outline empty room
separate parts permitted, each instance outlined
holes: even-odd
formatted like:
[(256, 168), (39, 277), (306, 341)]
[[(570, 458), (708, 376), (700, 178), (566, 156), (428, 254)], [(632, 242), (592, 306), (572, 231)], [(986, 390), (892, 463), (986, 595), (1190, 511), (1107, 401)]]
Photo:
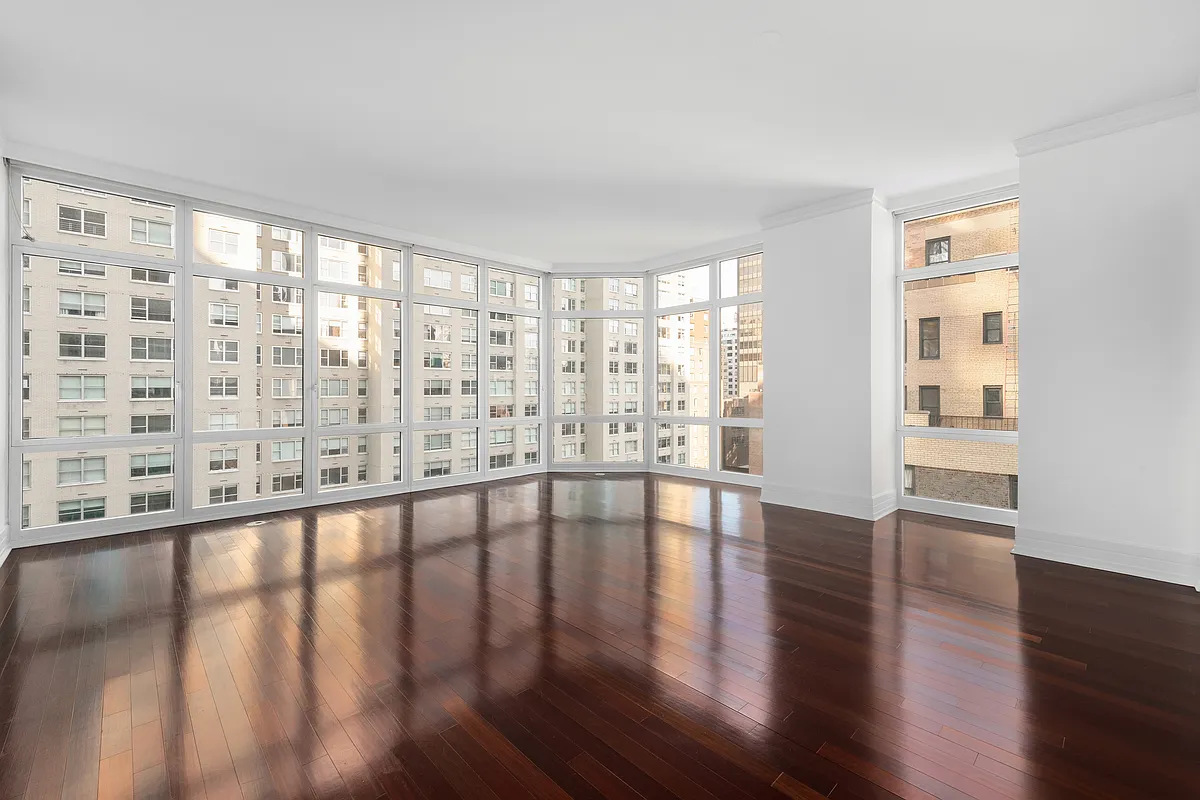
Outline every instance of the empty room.
[(1193, 0), (1015, 0), (1011, 3), (616, 0), (610, 2), (88, 3), (68, 0), (0, 8), (0, 435), (0, 799), (639, 798), (909, 800), (1200, 798), (1200, 370), (1200, 5)]

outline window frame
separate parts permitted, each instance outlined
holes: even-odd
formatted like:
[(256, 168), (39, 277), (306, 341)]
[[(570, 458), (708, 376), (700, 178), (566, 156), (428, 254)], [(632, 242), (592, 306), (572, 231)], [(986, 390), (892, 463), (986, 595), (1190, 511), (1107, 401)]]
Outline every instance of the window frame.
[[(708, 480), (762, 487), (764, 477), (724, 469), (720, 451), (721, 433), (724, 428), (764, 428), (764, 419), (721, 415), (723, 395), (720, 342), (722, 311), (727, 308), (763, 303), (765, 315), (765, 288), (770, 272), (762, 243), (756, 241), (745, 246), (666, 265), (649, 271), (645, 277), (643, 297), (646, 310), (643, 338), (644, 373), (638, 376), (645, 399), (642, 403), (643, 424), (641, 448), (647, 471), (704, 478)], [(668, 382), (673, 389), (680, 379), (672, 370), (668, 376), (661, 372), (659, 356), (659, 321), (661, 317), (708, 312), (709, 335), (707, 345), (708, 407), (705, 415), (688, 415), (686, 405), (680, 410), (676, 391), (665, 407), (660, 401), (658, 388), (661, 382)], [(709, 455), (707, 467), (693, 467), (677, 463), (677, 432), (672, 426), (670, 452), (660, 455), (658, 447), (658, 427), (663, 424), (688, 426), (707, 427)], [(708, 265), (708, 300), (659, 306), (658, 276), (684, 271)], [(762, 254), (760, 267), (762, 287), (759, 291), (723, 296), (721, 289), (721, 262)], [(634, 376), (621, 371), (621, 379)]]
[[(1019, 436), (1016, 430), (983, 430), (959, 428), (934, 428), (905, 424), (906, 380), (913, 380), (905, 372), (908, 354), (905, 312), (905, 284), (909, 282), (1005, 269), (1020, 270), (1020, 251), (905, 269), (904, 225), (909, 222), (1019, 200), (1019, 184), (1011, 183), (971, 194), (952, 197), (925, 204), (893, 210), (894, 238), (895, 314), (895, 423), (896, 427), (895, 470), (895, 495), (897, 508), (1004, 525), (1016, 526), (1018, 510), (1010, 508), (999, 508), (906, 495), (904, 446), (906, 439), (941, 439), (982, 442), (997, 442), (1019, 445)], [(1009, 346), (1002, 315), (1000, 345)], [(978, 347), (982, 334), (975, 334), (967, 341)], [(918, 327), (917, 349), (920, 356), (920, 336)], [(921, 401), (917, 388), (917, 405)]]
[[(142, 315), (141, 301), (134, 301), (140, 308), (135, 312), (131, 309), (128, 321), (152, 325), (177, 325), (172, 332), (146, 329), (148, 338), (169, 338), (173, 341), (172, 359), (178, 363), (169, 384), (160, 384), (152, 369), (139, 371), (121, 386), (107, 385), (107, 400), (120, 406), (116, 413), (110, 413), (105, 433), (88, 436), (87, 448), (131, 445), (143, 450), (165, 442), (178, 449), (179, 458), (174, 466), (176, 482), (172, 508), (154, 516), (157, 526), (165, 515), (182, 521), (227, 517), (237, 513), (248, 513), (240, 507), (252, 502), (256, 509), (299, 508), (316, 502), (317, 480), (305, 481), (303, 490), (288, 495), (284, 504), (275, 504), (267, 491), (259, 501), (248, 486), (241, 486), (238, 498), (239, 511), (206, 507), (205, 482), (190, 479), (197, 468), (192, 462), (191, 453), (216, 441), (260, 441), (264, 444), (283, 436), (300, 437), (313, 442), (305, 444), (306, 460), (310, 451), (314, 453), (318, 434), (318, 404), (309, 388), (318, 373), (315, 364), (319, 350), (316, 320), (319, 314), (316, 308), (317, 292), (323, 291), (396, 302), (401, 333), (392, 346), (400, 356), (400, 367), (392, 367), (402, 386), (394, 413), (368, 423), (350, 411), (348, 423), (337, 430), (362, 435), (384, 432), (394, 436), (400, 449), (398, 471), (404, 480), (383, 484), (358, 486), (355, 481), (356, 470), (350, 469), (350, 486), (340, 493), (339, 500), (416, 489), (436, 485), (487, 481), (487, 459), (477, 455), (473, 473), (460, 473), (456, 454), (453, 474), (422, 480), (420, 464), (413, 468), (412, 442), (424, 427), (474, 428), (477, 439), (486, 434), (489, 422), (485, 413), (471, 420), (449, 419), (423, 423), (419, 409), (416, 415), (411, 414), (413, 381), (421, 379), (420, 365), (412, 360), (411, 326), (408, 315), (415, 303), (422, 302), (454, 309), (471, 309), (483, 320), (487, 311), (537, 318), (542, 332), (547, 329), (549, 314), (548, 290), (550, 283), (548, 270), (541, 266), (533, 267), (477, 257), (473, 254), (445, 251), (340, 229), (336, 226), (293, 219), (264, 212), (134, 187), (123, 186), (101, 179), (72, 175), (56, 170), (16, 163), (7, 168), (19, 187), (23, 176), (58, 184), (96, 187), (95, 197), (110, 196), (116, 202), (111, 208), (85, 197), (98, 213), (83, 213), (92, 209), (66, 212), (66, 216), (79, 221), (74, 227), (83, 227), (83, 216), (87, 217), (87, 236), (112, 240), (114, 244), (71, 243), (68, 236), (60, 237), (55, 244), (48, 239), (38, 242), (10, 241), (21, 254), (98, 264), (95, 270), (112, 268), (131, 269), (130, 280), (134, 286), (172, 288), (171, 307), (173, 320), (165, 319), (166, 305), (159, 307), (159, 319), (135, 319), (133, 314)], [(305, 390), (295, 412), (297, 427), (266, 428), (273, 420), (262, 419), (260, 428), (242, 412), (239, 430), (209, 431), (204, 429), (205, 408), (199, 401), (208, 399), (208, 371), (200, 362), (184, 365), (185, 355), (205, 347), (210, 352), (217, 347), (196, 346), (208, 328), (196, 313), (195, 300), (221, 299), (215, 292), (228, 292), (228, 298), (236, 303), (244, 282), (256, 285), (259, 292), (270, 292), (263, 302), (273, 301), (274, 286), (285, 292), (308, 291), (300, 300), (303, 309), (292, 312), (297, 316), (303, 315), (307, 328), (294, 334), (297, 344), (296, 373), (303, 369)], [(279, 273), (203, 262), (192, 241), (208, 234), (203, 225), (196, 225), (197, 212), (227, 217), (260, 225), (264, 235), (259, 241), (269, 242), (276, 226), (284, 233), (292, 230), (290, 251), (298, 263), (319, 264), (316, 248), (319, 236), (329, 236), (352, 242), (368, 243), (394, 252), (391, 257), (393, 282), (386, 287), (347, 286), (323, 280), (315, 269), (305, 269), (303, 274)], [(413, 252), (432, 257), (471, 265), (473, 276), (465, 289), (471, 296), (461, 295), (457, 269), (453, 271), (449, 287), (440, 295), (423, 295), (420, 267), (414, 267)], [(519, 371), (524, 365), (539, 396), (524, 398), (528, 416), (520, 417), (520, 408), (516, 409), (516, 420), (531, 425), (546, 424), (547, 404), (543, 395), (551, 384), (548, 374), (546, 351), (549, 344), (548, 336), (538, 342), (539, 357), (526, 365), (523, 359), (513, 365)], [(108, 496), (110, 514), (102, 521), (89, 522), (71, 536), (84, 535), (82, 528), (100, 535), (137, 529), (146, 523), (124, 520), (126, 497)], [(103, 340), (97, 337), (95, 347), (88, 345), (89, 356), (70, 356), (70, 360), (114, 360), (124, 362), (129, 353), (124, 351), (121, 331), (97, 326)], [(127, 209), (127, 198), (144, 197), (150, 202), (173, 206), (174, 215), (169, 224), (173, 245), (168, 249), (160, 227), (151, 230), (149, 223), (167, 222), (155, 219), (142, 208)], [(460, 372), (457, 355), (450, 367), (456, 391), (462, 378), (474, 379), (476, 386), (483, 381), (482, 373), (488, 363), (488, 343), (476, 333), (477, 346), (468, 369)], [(54, 445), (69, 448), (81, 444), (74, 439), (58, 437), (56, 430), (42, 434), (39, 425), (34, 425), (34, 435), (47, 438), (15, 440), (13, 450), (24, 454)], [(246, 335), (245, 326), (240, 326), (243, 330), (238, 343), (220, 345), (221, 350), (238, 348), (237, 362), (222, 353), (219, 361), (211, 361), (211, 368), (262, 365), (262, 360), (250, 361), (251, 353), (239, 345), (256, 341)], [(524, 472), (545, 472), (547, 437), (538, 437), (539, 453), (534, 461), (522, 464), (522, 455), (515, 455), (514, 467), (503, 470), (505, 477)], [(51, 535), (54, 524), (44, 520), (46, 515), (34, 505), (33, 524), (38, 527), (16, 534), (20, 543), (32, 543)], [(510, 288), (501, 296), (490, 297), (482, 284), (493, 268), (512, 274)], [(53, 198), (35, 209), (35, 221), (45, 228), (55, 230), (59, 224), (50, 214)], [(130, 247), (130, 243), (116, 244), (128, 232), (131, 241), (142, 233), (133, 234), (134, 226), (141, 230), (142, 223), (125, 222), (135, 217), (147, 219), (145, 241), (133, 242), (146, 247)], [(126, 425), (134, 415), (140, 421), (155, 421), (159, 431), (133, 434)], [(56, 286), (78, 291), (71, 279), (95, 280), (113, 275), (78, 275), (58, 277)], [(244, 240), (251, 234), (240, 227), (228, 232), (237, 234), (237, 253), (244, 258), (252, 244)], [(35, 351), (50, 346), (56, 333), (43, 334), (39, 325), (35, 331)], [(11, 415), (13, 428), (20, 432), (23, 418), (18, 409)], [(150, 300), (158, 299), (153, 291), (135, 289), (129, 294), (137, 294)], [(110, 320), (126, 313), (125, 309), (106, 308)], [(38, 384), (39, 390), (48, 393), (56, 391), (54, 383)], [(49, 298), (40, 296), (47, 290), (35, 290), (36, 299), (45, 307)], [(64, 332), (83, 333), (72, 324), (61, 326)], [(10, 504), (17, 508), (20, 495), (10, 493)], [(203, 290), (214, 280), (218, 284), (211, 294)], [(114, 225), (129, 228), (111, 236)], [(106, 370), (106, 377), (116, 376), (115, 366)], [(72, 370), (61, 365), (55, 374)], [(172, 252), (154, 253), (155, 246)], [(239, 393), (244, 400), (252, 388)], [(108, 340), (108, 333), (115, 333), (118, 339)], [(109, 300), (121, 302), (116, 292)], [(514, 349), (519, 347), (522, 340), (513, 340)], [(105, 255), (99, 260), (95, 253), (102, 250)], [(20, 345), (14, 345), (14, 352), (21, 354)], [(512, 423), (515, 419), (502, 419), (501, 423)], [(87, 391), (98, 395), (99, 387)], [(306, 465), (305, 471), (312, 477), (312, 470)], [(155, 502), (166, 503), (165, 495)], [(270, 263), (264, 251), (263, 263)], [(147, 487), (147, 492), (159, 491), (153, 487)], [(351, 381), (351, 394), (353, 399), (354, 381)], [(163, 244), (152, 241), (156, 235)], [(82, 339), (77, 351), (83, 352)]]

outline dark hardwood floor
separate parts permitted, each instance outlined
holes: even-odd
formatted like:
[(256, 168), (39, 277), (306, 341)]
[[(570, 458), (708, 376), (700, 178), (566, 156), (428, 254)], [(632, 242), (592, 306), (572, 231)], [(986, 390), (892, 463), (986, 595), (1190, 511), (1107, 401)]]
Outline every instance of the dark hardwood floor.
[(872, 525), (757, 503), (757, 491), (666, 478), (568, 476), (523, 479), (268, 516), (260, 527), (232, 521), (15, 551), (0, 572), (0, 797), (76, 797), (792, 798), (1197, 798), (1200, 793), (1200, 595), (1189, 589), (1011, 556), (1009, 531), (904, 513)]

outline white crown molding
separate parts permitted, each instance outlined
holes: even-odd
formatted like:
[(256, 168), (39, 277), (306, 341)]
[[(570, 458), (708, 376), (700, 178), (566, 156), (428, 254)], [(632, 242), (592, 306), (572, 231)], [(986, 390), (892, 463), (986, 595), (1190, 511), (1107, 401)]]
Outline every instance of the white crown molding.
[(854, 191), (825, 200), (776, 213), (763, 218), (761, 222), (763, 230), (776, 228), (869, 204), (873, 202), (883, 204), (872, 188)]
[(1200, 92), (1189, 92), (1104, 116), (1019, 138), (1013, 144), (1019, 158), (1162, 121), (1200, 112)]
[(884, 200), (884, 205), (891, 213), (907, 215), (951, 204), (964, 206), (975, 205), (977, 201), (989, 201), (1002, 194), (1017, 196), (1019, 187), (1019, 170), (1012, 169), (903, 194), (887, 196)]
[(428, 236), (293, 203), (282, 199), (224, 188), (214, 185), (147, 170), (140, 169), (22, 142), (9, 142), (5, 156), (13, 161), (116, 182), (147, 189), (279, 216), (318, 225), (325, 225), (343, 230), (448, 252), (501, 265), (509, 265), (550, 272), (551, 264), (539, 260)]
[(1018, 525), (1014, 554), (1194, 587), (1200, 590), (1200, 557), (1194, 554), (1159, 548), (1098, 540), (1093, 538), (1038, 530)]
[(737, 251), (762, 246), (763, 239), (761, 231), (754, 231), (749, 233), (638, 261), (620, 263), (608, 262), (556, 262), (551, 265), (551, 272), (556, 274), (599, 275), (646, 272), (667, 267), (682, 266), (690, 262), (710, 260), (724, 257)]
[(645, 271), (640, 262), (555, 262), (551, 264), (550, 273), (555, 274), (584, 275), (603, 275), (632, 273)]

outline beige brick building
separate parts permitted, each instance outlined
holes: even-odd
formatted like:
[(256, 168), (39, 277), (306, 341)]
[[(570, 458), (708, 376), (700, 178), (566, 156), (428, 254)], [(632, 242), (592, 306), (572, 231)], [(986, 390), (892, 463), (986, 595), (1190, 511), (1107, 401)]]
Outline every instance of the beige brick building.
[[(1019, 390), (1019, 271), (1014, 267), (904, 282), (904, 423), (910, 426), (978, 430), (1017, 431)], [(904, 445), (905, 494), (1005, 508), (1015, 507), (1017, 499), (1017, 444), (927, 438), (907, 438)], [(1018, 204), (1014, 201), (905, 224), (904, 242), (905, 269), (1017, 252)]]

